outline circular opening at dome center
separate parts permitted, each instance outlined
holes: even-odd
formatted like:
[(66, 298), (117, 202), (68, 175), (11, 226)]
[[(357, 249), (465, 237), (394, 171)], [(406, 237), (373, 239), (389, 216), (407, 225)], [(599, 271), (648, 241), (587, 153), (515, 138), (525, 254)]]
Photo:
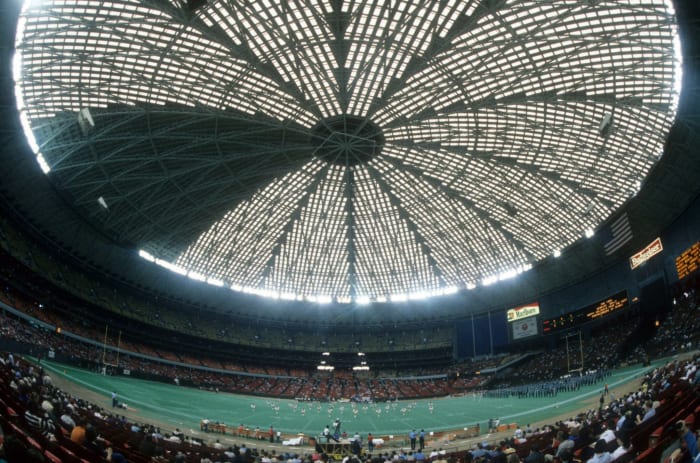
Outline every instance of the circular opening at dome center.
[(367, 163), (380, 153), (385, 140), (382, 130), (377, 125), (367, 118), (349, 115), (341, 115), (322, 120), (311, 129), (310, 136), (310, 142), (315, 156), (328, 162), (339, 165), (350, 166)]

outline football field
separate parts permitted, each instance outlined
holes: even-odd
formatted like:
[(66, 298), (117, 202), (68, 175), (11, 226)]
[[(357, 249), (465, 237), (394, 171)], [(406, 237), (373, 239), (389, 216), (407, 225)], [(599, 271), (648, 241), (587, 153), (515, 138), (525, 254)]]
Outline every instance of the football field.
[(486, 398), (475, 395), (417, 400), (399, 400), (395, 402), (370, 404), (303, 402), (292, 400), (265, 398), (199, 390), (120, 376), (107, 376), (43, 360), (43, 365), (52, 376), (60, 376), (97, 394), (99, 405), (106, 409), (111, 408), (111, 392), (115, 390), (120, 401), (137, 410), (140, 416), (183, 429), (199, 430), (200, 419), (208, 419), (213, 422), (224, 422), (229, 428), (243, 424), (251, 429), (258, 427), (264, 432), (272, 425), (276, 430), (291, 434), (303, 433), (308, 436), (318, 435), (326, 425), (331, 425), (336, 418), (341, 420), (343, 430), (349, 434), (370, 432), (377, 436), (404, 436), (412, 429), (431, 431), (459, 430), (475, 427), (478, 422), (483, 433), (490, 418), (498, 418), (501, 424), (516, 423), (522, 425), (541, 422), (587, 408), (596, 407), (606, 381), (613, 392), (641, 376), (649, 369), (662, 362), (657, 362), (650, 367), (635, 366), (616, 370), (607, 380), (574, 392), (559, 393), (556, 397), (536, 398)]

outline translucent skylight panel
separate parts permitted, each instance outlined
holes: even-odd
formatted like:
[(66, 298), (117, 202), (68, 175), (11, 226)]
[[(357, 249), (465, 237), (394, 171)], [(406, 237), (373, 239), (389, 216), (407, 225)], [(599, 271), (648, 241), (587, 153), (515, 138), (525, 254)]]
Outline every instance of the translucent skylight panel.
[[(249, 204), (245, 202), (227, 215), (223, 220), (212, 227), (215, 233), (206, 233), (187, 251), (182, 255), (178, 261), (184, 263), (188, 261), (191, 255), (197, 254), (202, 249), (213, 247), (219, 249), (221, 253), (229, 254), (236, 257), (228, 262), (228, 274), (239, 275), (246, 273), (246, 268), (257, 261), (258, 272), (262, 270), (264, 263), (261, 258), (256, 257), (256, 251), (265, 243), (271, 243), (286, 223), (273, 215), (257, 215), (252, 211), (269, 210), (276, 197), (299, 197), (304, 194), (303, 190), (294, 191), (289, 183), (277, 184), (277, 189), (273, 188), (266, 194), (261, 194)], [(220, 242), (226, 239), (232, 239), (227, 245), (222, 247)], [(242, 264), (247, 266), (236, 268), (236, 266)], [(214, 239), (220, 243), (213, 243)], [(270, 192), (274, 196), (268, 196)]]
[[(186, 23), (165, 11), (130, 2), (46, 2), (23, 18), (23, 39), (17, 42), (24, 66), (20, 87), (29, 122), (85, 108), (109, 110), (113, 105), (176, 104), (213, 111), (235, 110), (241, 124), (264, 117), (295, 128), (283, 145), (289, 160), (308, 151), (311, 161), (300, 172), (288, 173), (284, 164), (268, 171), (279, 173), (237, 202), (181, 256), (182, 265), (199, 275), (211, 275), (257, 294), (291, 293), (345, 299), (352, 293), (390, 299), (392, 294), (411, 295), (446, 283), (466, 286), (527, 262), (521, 247), (537, 259), (578, 239), (583, 225), (593, 228), (616, 207), (594, 203), (592, 217), (579, 217), (591, 201), (587, 190), (620, 206), (657, 160), (675, 115), (680, 79), (678, 44), (670, 3), (660, 1), (594, 5), (530, 0), (504, 5), (498, 12), (499, 22), (487, 14), (442, 44), (432, 39), (447, 36), (460, 14), (473, 14), (477, 2), (435, 1), (381, 5), (364, 1), (341, 3), (348, 16), (336, 16), (329, 4), (257, 2), (246, 4), (216, 2), (197, 14), (205, 21)], [(352, 168), (330, 164), (303, 145), (320, 119), (346, 113), (369, 118), (381, 129), (385, 144), (380, 155)], [(341, 44), (335, 42), (330, 21), (348, 21)], [(600, 121), (608, 113), (615, 114), (612, 129), (606, 137), (599, 136)], [(349, 253), (357, 257), (355, 287), (351, 287)], [(206, 157), (212, 148), (184, 144)], [(62, 159), (57, 173), (71, 168), (71, 159)], [(350, 208), (346, 195), (351, 177), (354, 184)], [(552, 224), (552, 234), (544, 233), (542, 224)], [(514, 216), (503, 207), (506, 202), (516, 209)]]
[[(356, 227), (357, 239), (366, 245), (358, 249), (357, 262), (358, 274), (362, 275), (371, 269), (376, 274), (377, 270), (392, 279), (386, 282), (389, 293), (383, 292), (380, 287), (375, 290), (369, 283), (362, 280), (358, 281), (359, 287), (367, 294), (389, 294), (399, 292), (402, 288), (406, 292), (409, 281), (402, 277), (408, 272), (417, 271), (416, 278), (430, 283), (431, 286), (438, 287), (438, 282), (432, 274), (426, 259), (416, 245), (415, 240), (404, 222), (395, 220), (400, 216), (400, 212), (386, 200), (384, 202), (373, 199), (381, 193), (374, 186), (374, 191), (358, 190), (357, 203), (357, 208), (364, 212), (357, 217)], [(419, 266), (412, 265), (413, 259), (418, 259)], [(369, 252), (359, 250), (365, 249)]]
[[(310, 278), (315, 278), (315, 288), (305, 288), (304, 292), (314, 292), (314, 289), (321, 294), (329, 294), (333, 295), (347, 293), (347, 282), (345, 281), (347, 256), (343, 254), (347, 248), (344, 224), (341, 220), (331, 221), (321, 219), (326, 215), (333, 217), (342, 216), (342, 204), (329, 202), (327, 198), (337, 197), (342, 194), (342, 185), (336, 182), (326, 182), (321, 184), (309, 201), (313, 214), (302, 214), (299, 221), (294, 224), (285, 245), (280, 246), (279, 258), (280, 262), (279, 270), (273, 273), (267, 284), (273, 287), (279, 287), (281, 282), (291, 275), (296, 286)], [(324, 234), (318, 233), (319, 226), (324, 229)]]
[[(433, 188), (426, 189), (425, 193), (431, 195), (420, 201), (411, 201), (420, 182), (416, 178), (393, 179), (390, 173), (388, 179), (397, 185), (397, 196), (413, 211), (412, 218), (419, 229), (422, 236), (430, 242), (436, 242), (436, 246), (431, 249), (431, 256), (439, 262), (441, 270), (456, 274), (457, 270), (453, 263), (456, 257), (459, 261), (465, 261), (469, 258), (464, 245), (463, 237), (454, 237), (454, 207), (460, 207), (460, 204), (451, 204), (451, 200), (443, 193)], [(397, 172), (396, 177), (402, 177)]]

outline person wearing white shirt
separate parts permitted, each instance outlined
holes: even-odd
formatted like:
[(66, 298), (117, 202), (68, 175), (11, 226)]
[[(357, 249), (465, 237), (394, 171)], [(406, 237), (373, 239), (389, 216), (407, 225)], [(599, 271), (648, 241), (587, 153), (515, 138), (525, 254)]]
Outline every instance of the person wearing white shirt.
[(618, 446), (611, 454), (611, 459), (614, 460), (626, 453), (630, 450), (631, 446), (628, 438), (623, 439), (622, 433), (616, 433), (616, 437)]
[(603, 439), (607, 443), (613, 442), (616, 438), (615, 432), (612, 428), (612, 423), (609, 423), (604, 432), (600, 435), (600, 439)]

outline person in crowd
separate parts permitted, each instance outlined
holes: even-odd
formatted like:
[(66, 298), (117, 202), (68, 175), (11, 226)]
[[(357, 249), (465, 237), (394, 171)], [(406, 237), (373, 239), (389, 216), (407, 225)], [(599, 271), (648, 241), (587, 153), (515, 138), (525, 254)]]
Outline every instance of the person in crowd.
[(603, 431), (600, 435), (600, 439), (603, 439), (608, 444), (612, 443), (616, 441), (616, 437), (615, 424), (613, 418), (606, 423)]
[(336, 438), (330, 430), (329, 424), (328, 426), (327, 424), (322, 432), (322, 436), (325, 438), (326, 442), (330, 442), (331, 439), (335, 441), (336, 443), (340, 441)]
[(656, 411), (651, 400), (647, 400), (644, 405), (644, 415), (637, 415), (637, 424), (640, 424), (650, 419), (655, 415)]
[(695, 460), (698, 455), (699, 451), (698, 450), (697, 437), (693, 431), (689, 426), (688, 422), (681, 420), (676, 423), (676, 428), (680, 437), (681, 441), (681, 446), (686, 449), (691, 461)]
[(631, 446), (630, 441), (628, 436), (624, 436), (621, 432), (616, 432), (616, 438), (617, 448), (612, 451), (611, 456), (611, 460), (613, 461), (625, 454), (631, 450)]
[(333, 433), (336, 438), (339, 438), (341, 434), (341, 420), (338, 418), (337, 417), (333, 424), (334, 428), (334, 432)]
[(63, 427), (70, 433), (75, 426), (76, 425), (75, 421), (72, 416), (70, 409), (66, 408), (63, 413), (60, 417), (60, 422)]
[(505, 443), (502, 443), (502, 445), (496, 445), (490, 450), (488, 455), (488, 459), (490, 463), (506, 463), (506, 456), (502, 448)]
[(476, 449), (471, 452), (472, 458), (474, 461), (479, 460), (489, 460), (494, 449), (494, 446), (485, 441), (478, 445)]
[(518, 440), (523, 438), (524, 434), (523, 430), (522, 430), (519, 425), (514, 432), (513, 436), (514, 438), (514, 439)]
[(86, 437), (86, 425), (85, 421), (81, 418), (79, 418), (75, 425), (70, 434), (70, 440), (77, 444), (82, 445), (85, 443)]
[(352, 439), (350, 445), (350, 449), (352, 454), (358, 456), (361, 454), (361, 441), (358, 439)]
[(525, 463), (545, 463), (544, 454), (540, 450), (537, 444), (531, 446), (529, 455), (524, 459)]
[(600, 439), (596, 441), (594, 448), (594, 454), (591, 458), (587, 460), (587, 463), (610, 463), (612, 460), (610, 453), (607, 450), (607, 444), (604, 439)]
[(573, 450), (568, 448), (567, 448), (559, 454), (560, 463), (573, 463), (574, 461), (574, 457)]
[(503, 452), (506, 456), (506, 462), (509, 463), (520, 463), (520, 460), (515, 449), (513, 448), (508, 448)]
[(558, 430), (558, 436), (559, 444), (556, 451), (555, 456), (561, 459), (563, 453), (568, 450), (573, 451), (575, 445), (575, 441), (563, 430)]

